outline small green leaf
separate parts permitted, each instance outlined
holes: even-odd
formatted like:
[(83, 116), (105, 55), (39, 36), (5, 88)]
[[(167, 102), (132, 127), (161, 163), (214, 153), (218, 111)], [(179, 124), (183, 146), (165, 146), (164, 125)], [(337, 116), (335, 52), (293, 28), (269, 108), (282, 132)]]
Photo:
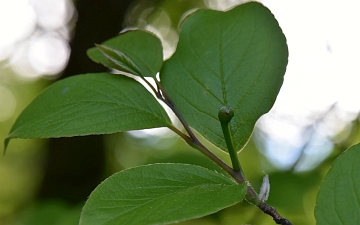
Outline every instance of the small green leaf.
[(220, 149), (227, 151), (218, 116), (218, 111), (223, 106), (231, 107), (234, 111), (234, 116), (231, 121), (230, 125), (236, 151), (241, 150), (247, 142), (251, 135), (255, 124), (259, 117), (270, 110), (282, 85), (288, 57), (288, 51), (285, 37), (278, 23), (269, 10), (260, 3), (251, 2), (236, 7), (226, 12), (222, 12), (210, 10), (201, 10), (189, 16), (183, 23), (176, 52), (169, 60), (165, 61), (160, 74), (162, 84), (189, 125)]
[(353, 146), (339, 156), (325, 177), (318, 193), (315, 211), (315, 217), (317, 221), (317, 225), (349, 225), (360, 224), (360, 144), (358, 144)]
[(95, 45), (108, 60), (113, 65), (115, 69), (133, 74), (133, 75), (142, 76), (140, 70), (134, 62), (127, 56), (124, 53), (102, 45)]
[(118, 35), (118, 36), (104, 42), (96, 47), (92, 48), (87, 51), (88, 56), (94, 61), (102, 64), (109, 68), (131, 73), (138, 76), (149, 77), (155, 77), (160, 70), (163, 62), (163, 55), (161, 42), (155, 35), (147, 31), (137, 30), (132, 30)]
[(152, 165), (142, 166), (125, 170), (117, 173), (108, 178), (95, 189), (90, 196), (83, 209), (79, 225), (113, 225), (117, 224), (136, 225), (167, 224), (204, 216), (218, 211), (241, 201), (246, 193), (246, 185), (237, 183), (224, 175), (215, 172), (198, 166), (182, 164), (154, 164)]
[(55, 83), (48, 88), (35, 99), (21, 114), (17, 119), (11, 130), (9, 135), (5, 141), (6, 146), (11, 138), (41, 138), (64, 137), (112, 133), (123, 131), (134, 130), (158, 127), (165, 127), (171, 123), (169, 118), (165, 111), (152, 95), (147, 91), (145, 87), (133, 79), (128, 77), (104, 73), (90, 74), (80, 75), (65, 79)]

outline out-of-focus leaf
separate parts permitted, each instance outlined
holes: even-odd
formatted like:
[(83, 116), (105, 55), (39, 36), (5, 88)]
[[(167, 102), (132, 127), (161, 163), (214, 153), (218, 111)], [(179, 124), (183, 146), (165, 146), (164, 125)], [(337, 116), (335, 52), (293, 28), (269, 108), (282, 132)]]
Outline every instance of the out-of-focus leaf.
[(268, 203), (273, 206), (277, 208), (278, 210), (285, 211), (289, 213), (294, 213), (298, 215), (305, 214), (305, 208), (309, 205), (304, 204), (304, 200), (313, 189), (318, 187), (321, 180), (321, 176), (317, 172), (305, 173), (295, 173), (287, 171), (285, 172), (278, 172), (270, 174), (269, 175), (271, 187)]
[(77, 206), (76, 207), (67, 205), (65, 203), (57, 201), (48, 201), (44, 202), (39, 202), (29, 209), (22, 214), (19, 219), (19, 224), (30, 225), (50, 225), (48, 224), (57, 225), (77, 225), (80, 217), (81, 208)]

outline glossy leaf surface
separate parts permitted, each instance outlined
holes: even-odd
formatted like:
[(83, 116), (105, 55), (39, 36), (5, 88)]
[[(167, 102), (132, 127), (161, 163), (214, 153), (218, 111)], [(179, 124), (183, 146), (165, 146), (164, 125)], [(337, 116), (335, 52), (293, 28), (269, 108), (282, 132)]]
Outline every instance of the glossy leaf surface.
[(102, 73), (92, 74), (79, 75), (56, 82), (39, 95), (20, 115), (13, 126), (6, 142), (13, 138), (41, 138), (64, 137), (112, 133), (130, 130), (134, 130), (158, 127), (165, 127), (171, 123), (165, 111), (150, 93), (139, 83), (133, 79), (125, 76)]
[(201, 10), (189, 16), (182, 24), (178, 45), (175, 54), (165, 62), (160, 74), (162, 83), (177, 107), (184, 116), (186, 121), (197, 131), (216, 146), (226, 151), (226, 145), (218, 118), (218, 111), (223, 106), (229, 106), (233, 109), (235, 114), (230, 124), (236, 151), (241, 150), (247, 142), (251, 135), (255, 124), (259, 117), (270, 110), (282, 85), (288, 57), (288, 51), (285, 37), (278, 23), (269, 10), (260, 3), (251, 2), (236, 7), (226, 12), (222, 12), (210, 10)]
[(345, 225), (360, 224), (360, 144), (353, 146), (339, 156), (336, 160), (326, 176), (322, 184), (318, 193), (315, 211), (315, 216), (317, 221), (317, 225), (331, 225), (338, 224)]
[(212, 213), (241, 201), (245, 195), (246, 185), (244, 184), (240, 185), (231, 179), (223, 175), (199, 166), (180, 164), (154, 164), (152, 165), (142, 166), (125, 170), (117, 173), (108, 178), (95, 189), (90, 196), (83, 209), (80, 221), (80, 225), (113, 225), (117, 224), (138, 225), (165, 224), (181, 221), (204, 216)]
[(89, 49), (87, 53), (90, 58), (94, 61), (102, 64), (111, 69), (115, 69), (134, 74), (134, 75), (148, 77), (155, 77), (161, 68), (163, 61), (163, 55), (161, 42), (155, 35), (147, 31), (137, 30), (133, 30), (122, 33), (117, 36), (102, 43), (100, 46)]

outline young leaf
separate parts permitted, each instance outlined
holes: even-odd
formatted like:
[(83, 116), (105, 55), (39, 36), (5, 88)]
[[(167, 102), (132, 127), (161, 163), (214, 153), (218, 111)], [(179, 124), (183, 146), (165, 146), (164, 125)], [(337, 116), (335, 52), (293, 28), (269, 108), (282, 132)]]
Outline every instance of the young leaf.
[(238, 183), (223, 175), (199, 166), (180, 164), (155, 164), (128, 169), (117, 173), (107, 179), (96, 188), (91, 194), (83, 209), (79, 225), (113, 225), (117, 224), (136, 225), (166, 224), (201, 217), (218, 211), (224, 208), (232, 205), (242, 200), (246, 191), (246, 184), (236, 184)]
[(259, 200), (260, 198), (261, 202), (263, 202), (267, 201), (268, 197), (269, 197), (270, 189), (269, 177), (266, 173), (263, 179), (262, 186), (261, 184), (259, 195)]
[(345, 225), (360, 224), (360, 144), (353, 146), (339, 156), (325, 177), (318, 193), (315, 211), (315, 217), (317, 221), (317, 225), (329, 225), (340, 224)]
[(55, 83), (49, 87), (34, 100), (20, 115), (11, 129), (10, 133), (5, 141), (6, 146), (11, 138), (41, 138), (64, 137), (99, 134), (113, 133), (123, 131), (159, 127), (165, 127), (171, 123), (169, 118), (165, 111), (150, 93), (139, 83), (133, 79), (128, 77), (104, 73), (90, 74), (80, 75), (65, 79)]
[(122, 52), (116, 50), (105, 46), (103, 45), (96, 45), (96, 46), (100, 51), (108, 60), (113, 65), (115, 69), (129, 73), (134, 74), (132, 75), (142, 76), (140, 70), (137, 66), (131, 59)]
[(131, 73), (138, 76), (151, 77), (155, 77), (161, 68), (163, 61), (162, 45), (159, 39), (153, 34), (147, 31), (137, 30), (132, 30), (118, 35), (118, 36), (104, 42), (96, 47), (92, 48), (87, 51), (88, 56), (94, 61), (102, 64), (109, 68)]
[(223, 106), (228, 106), (233, 109), (235, 115), (230, 124), (236, 151), (241, 150), (247, 142), (251, 135), (255, 124), (259, 117), (270, 110), (274, 103), (283, 81), (283, 76), (287, 66), (288, 51), (285, 37), (276, 20), (269, 10), (260, 3), (251, 2), (236, 7), (229, 11), (223, 12), (208, 10), (201, 10), (189, 16), (183, 23), (176, 52), (169, 60), (165, 61), (161, 73), (161, 82), (185, 119), (192, 127), (216, 146), (226, 151), (226, 145), (217, 115), (219, 109)]

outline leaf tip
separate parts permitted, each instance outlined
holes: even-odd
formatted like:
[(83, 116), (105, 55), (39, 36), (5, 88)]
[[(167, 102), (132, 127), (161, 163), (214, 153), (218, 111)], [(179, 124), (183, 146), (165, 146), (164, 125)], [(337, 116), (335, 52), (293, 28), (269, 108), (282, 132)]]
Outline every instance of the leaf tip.
[[(86, 53), (89, 58), (95, 62), (93, 59), (92, 54), (93, 51), (96, 50), (96, 47), (92, 47), (92, 48), (87, 49)], [(95, 46), (97, 45), (96, 43)]]
[(5, 156), (8, 145), (11, 139), (8, 137), (4, 140), (4, 145), (3, 156)]

